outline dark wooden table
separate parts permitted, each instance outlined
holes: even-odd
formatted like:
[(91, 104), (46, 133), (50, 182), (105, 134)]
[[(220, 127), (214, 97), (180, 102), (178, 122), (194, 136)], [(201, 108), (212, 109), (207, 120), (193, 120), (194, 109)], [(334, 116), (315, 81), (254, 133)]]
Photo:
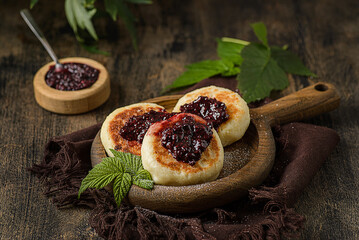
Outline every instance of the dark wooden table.
[(340, 143), (300, 198), (296, 206), (297, 211), (307, 217), (305, 228), (301, 233), (302, 239), (359, 239), (359, 137), (359, 80), (359, 2), (354, 0), (348, 1), (325, 0), (309, 1), (222, 1), (218, 0), (204, 1), (156, 1), (153, 5), (136, 7), (135, 11), (138, 21), (139, 50), (135, 52), (132, 48), (130, 39), (123, 25), (107, 21), (98, 22), (96, 27), (101, 38), (100, 47), (111, 53), (109, 57), (91, 54), (82, 49), (76, 41), (66, 20), (63, 8), (63, 1), (50, 1), (40, 0), (32, 12), (59, 57), (79, 56), (92, 58), (104, 64), (110, 73), (112, 92), (110, 98), (103, 106), (86, 114), (67, 116), (51, 113), (38, 106), (33, 95), (32, 79), (36, 71), (50, 60), (47, 54), (20, 17), (19, 10), (28, 6), (31, 0), (17, 1), (1, 0), (0, 15), (0, 150), (0, 239), (99, 239), (88, 223), (89, 210), (76, 208), (58, 210), (42, 193), (42, 187), (34, 176), (30, 175), (26, 168), (41, 160), (44, 145), (50, 137), (65, 134), (103, 121), (105, 116), (117, 107), (158, 96), (162, 88), (172, 82), (184, 69), (184, 65), (201, 60), (216, 57), (215, 38), (224, 36), (235, 37), (251, 41), (256, 39), (249, 26), (253, 22), (262, 21), (268, 26), (269, 42), (276, 45), (287, 44), (320, 78), (312, 80), (296, 77), (292, 89), (298, 89), (320, 80), (335, 84), (343, 98), (339, 109), (310, 120), (308, 122), (335, 129), (341, 137)]

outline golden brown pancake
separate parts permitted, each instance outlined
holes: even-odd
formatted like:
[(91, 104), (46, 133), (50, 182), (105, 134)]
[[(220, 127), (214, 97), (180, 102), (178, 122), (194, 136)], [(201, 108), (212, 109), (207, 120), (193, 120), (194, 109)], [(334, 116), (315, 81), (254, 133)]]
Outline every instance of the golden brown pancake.
[(195, 121), (206, 124), (206, 121), (199, 117), (198, 116), (186, 113), (182, 113), (164, 121), (155, 123), (149, 128), (144, 138), (141, 151), (143, 167), (150, 172), (155, 183), (163, 185), (188, 185), (202, 183), (214, 180), (217, 178), (223, 166), (224, 153), (222, 144), (216, 131), (212, 128), (213, 136), (209, 145), (202, 154), (201, 157), (193, 166), (187, 163), (176, 160), (166, 148), (161, 145), (161, 134), (164, 125), (168, 121), (176, 121), (185, 115), (189, 115), (194, 117)]
[(118, 151), (124, 152), (128, 152), (137, 155), (141, 155), (141, 144), (136, 141), (129, 141), (125, 139), (119, 134), (120, 130), (125, 124), (132, 116), (136, 116), (144, 114), (152, 110), (156, 111), (160, 111), (164, 109), (162, 106), (156, 104), (150, 103), (137, 103), (117, 109), (108, 115), (102, 126), (100, 135), (101, 141), (108, 155), (109, 156), (113, 156), (109, 149), (114, 149)]
[(228, 89), (214, 86), (210, 86), (195, 90), (186, 94), (181, 98), (179, 100), (173, 110), (173, 112), (180, 112), (180, 107), (186, 103), (190, 103), (197, 99), (200, 96), (205, 96), (210, 98), (214, 98), (219, 101), (225, 103), (227, 108), (226, 110), (229, 115), (228, 120), (221, 124), (217, 131), (220, 138), (223, 146), (227, 146), (243, 137), (249, 125), (250, 121), (249, 109), (246, 102), (241, 98), (239, 94)]

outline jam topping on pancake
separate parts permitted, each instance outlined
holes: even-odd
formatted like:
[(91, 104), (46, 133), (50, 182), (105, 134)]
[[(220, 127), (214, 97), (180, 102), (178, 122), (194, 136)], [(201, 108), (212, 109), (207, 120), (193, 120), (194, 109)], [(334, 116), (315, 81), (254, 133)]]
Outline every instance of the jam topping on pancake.
[(229, 115), (226, 110), (226, 106), (223, 102), (219, 101), (214, 98), (210, 98), (203, 96), (199, 96), (197, 99), (190, 103), (182, 105), (180, 108), (180, 111), (186, 113), (191, 113), (199, 116), (206, 120), (208, 124), (210, 124), (217, 130), (222, 123), (228, 120), (229, 116)]
[(162, 146), (166, 148), (176, 160), (187, 163), (193, 166), (201, 157), (201, 155), (209, 145), (213, 136), (212, 127), (206, 124), (206, 121), (201, 122), (197, 121), (189, 114), (179, 114), (169, 119), (163, 126), (161, 133), (162, 134), (161, 141)]
[(132, 116), (120, 130), (120, 135), (125, 139), (129, 141), (136, 141), (140, 143), (142, 143), (145, 135), (148, 129), (153, 123), (161, 121), (166, 120), (175, 115), (175, 113), (169, 113), (164, 110), (162, 111), (157, 111), (151, 110), (151, 111), (141, 115), (136, 116)]

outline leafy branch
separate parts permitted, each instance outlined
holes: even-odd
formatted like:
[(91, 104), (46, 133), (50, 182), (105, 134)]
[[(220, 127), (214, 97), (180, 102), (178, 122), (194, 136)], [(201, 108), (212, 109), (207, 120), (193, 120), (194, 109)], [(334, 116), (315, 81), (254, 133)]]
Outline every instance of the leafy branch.
[(238, 83), (238, 87), (243, 97), (248, 103), (262, 99), (270, 95), (271, 90), (281, 90), (288, 86), (288, 79), (285, 73), (289, 73), (304, 76), (311, 76), (315, 77), (316, 75), (306, 68), (299, 58), (294, 54), (287, 50), (286, 46), (282, 47), (272, 46), (268, 45), (266, 26), (262, 22), (251, 24), (251, 26), (260, 43), (253, 43), (238, 39), (230, 38), (222, 38), (217, 40), (217, 54), (220, 60), (206, 60), (188, 65), (186, 67), (186, 71), (182, 74), (170, 85), (165, 88), (164, 91), (172, 90), (188, 86), (196, 83), (202, 80), (216, 75), (220, 75), (225, 77), (232, 76), (237, 76)]

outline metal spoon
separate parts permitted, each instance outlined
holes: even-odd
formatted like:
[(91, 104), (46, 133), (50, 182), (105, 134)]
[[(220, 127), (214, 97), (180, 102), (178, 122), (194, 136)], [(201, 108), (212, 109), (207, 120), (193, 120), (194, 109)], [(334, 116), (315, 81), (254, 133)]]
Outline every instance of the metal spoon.
[(40, 41), (52, 59), (55, 63), (55, 71), (61, 71), (63, 68), (63, 66), (59, 61), (52, 48), (46, 39), (44, 35), (35, 21), (32, 16), (28, 9), (24, 9), (20, 11), (20, 14), (29, 27), (35, 35)]

